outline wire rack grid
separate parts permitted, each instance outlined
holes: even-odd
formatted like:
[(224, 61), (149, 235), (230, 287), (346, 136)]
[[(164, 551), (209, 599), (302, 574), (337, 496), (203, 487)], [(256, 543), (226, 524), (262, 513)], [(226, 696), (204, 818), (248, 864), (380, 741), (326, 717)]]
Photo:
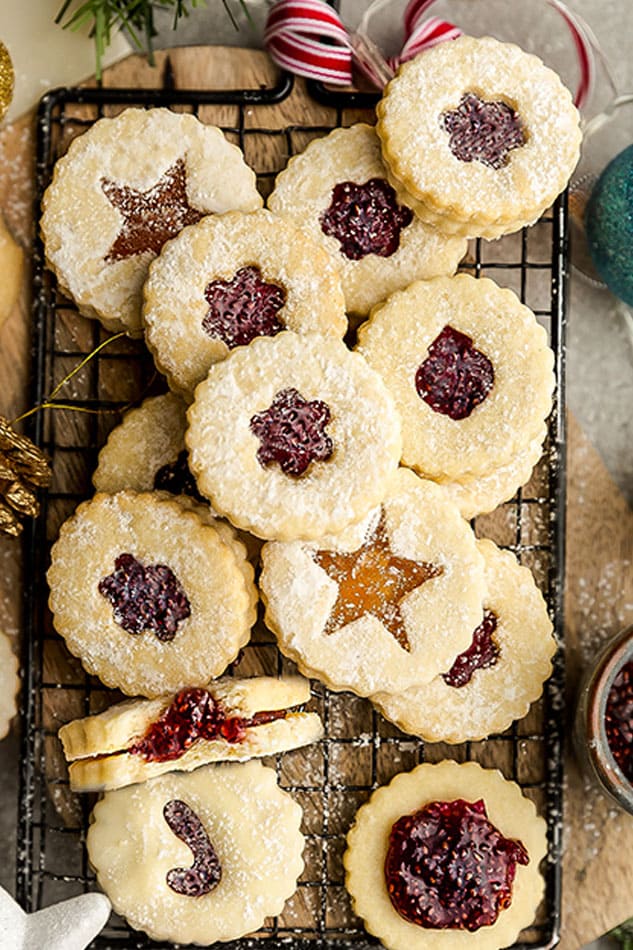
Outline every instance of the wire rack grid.
[[(42, 501), (41, 515), (25, 536), (26, 589), (22, 755), (18, 847), (17, 897), (28, 911), (97, 887), (83, 845), (93, 799), (71, 794), (56, 730), (62, 722), (99, 711), (113, 701), (112, 692), (84, 673), (52, 629), (45, 578), (50, 547), (62, 522), (91, 491), (90, 476), (96, 465), (98, 451), (125, 406), (164, 387), (141, 343), (122, 338), (106, 348), (75, 377), (63, 401), (77, 408), (100, 409), (99, 415), (60, 411), (35, 414), (30, 434), (53, 458), (54, 482)], [(558, 939), (560, 907), (562, 655), (560, 651), (543, 698), (520, 723), (484, 742), (459, 746), (425, 745), (385, 722), (366, 701), (347, 694), (335, 694), (315, 682), (311, 706), (322, 714), (326, 736), (319, 745), (272, 759), (279, 781), (303, 806), (306, 867), (295, 895), (281, 917), (269, 920), (257, 935), (222, 945), (233, 950), (282, 943), (293, 950), (376, 946), (354, 916), (343, 883), (344, 836), (360, 803), (398, 772), (449, 756), (500, 768), (507, 778), (518, 781), (548, 821), (549, 851), (545, 865), (546, 895), (534, 925), (523, 933), (518, 948), (551, 947)], [(463, 266), (478, 277), (486, 273), (516, 290), (547, 328), (556, 357), (558, 384), (547, 451), (529, 485), (492, 515), (477, 519), (476, 530), (510, 549), (533, 570), (546, 598), (560, 640), (562, 628), (564, 473), (564, 425), (563, 410), (566, 237), (566, 206), (561, 199), (534, 229), (492, 244), (475, 241)], [(324, 124), (258, 124), (258, 110), (270, 118), (270, 109), (290, 100), (297, 85), (285, 74), (270, 88), (213, 92), (191, 92), (175, 90), (167, 69), (163, 90), (86, 89), (58, 90), (44, 98), (38, 116), (37, 209), (56, 160), (74, 137), (102, 116), (130, 105), (147, 108), (165, 106), (202, 115), (206, 107), (231, 108), (235, 120), (217, 124), (251, 156), (262, 192), (268, 194), (278, 168), (259, 158), (258, 142), (274, 140), (285, 160), (309, 139), (361, 118), (370, 119), (375, 96), (334, 93), (313, 83), (310, 92), (325, 108), (328, 119)], [(36, 239), (34, 265), (33, 404), (39, 404), (58, 381), (108, 336), (95, 321), (84, 320), (59, 290), (46, 266), (41, 243)], [(279, 654), (271, 636), (259, 624), (239, 669), (247, 674), (286, 672), (292, 666)], [(96, 949), (158, 947), (115, 916), (92, 946)]]

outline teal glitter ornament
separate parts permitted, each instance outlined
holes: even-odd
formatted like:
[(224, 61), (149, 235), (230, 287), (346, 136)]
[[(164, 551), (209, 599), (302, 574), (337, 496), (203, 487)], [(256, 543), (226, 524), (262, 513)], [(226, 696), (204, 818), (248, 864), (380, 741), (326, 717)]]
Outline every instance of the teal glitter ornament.
[(633, 307), (633, 144), (622, 151), (606, 166), (593, 189), (586, 208), (585, 223), (588, 248), (596, 271), (612, 293), (629, 305)]

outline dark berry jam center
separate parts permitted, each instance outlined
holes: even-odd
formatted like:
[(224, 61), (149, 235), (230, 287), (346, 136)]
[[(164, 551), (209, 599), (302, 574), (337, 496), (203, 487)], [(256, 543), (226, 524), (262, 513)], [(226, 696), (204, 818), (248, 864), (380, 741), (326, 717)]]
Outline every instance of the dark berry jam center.
[(605, 727), (608, 745), (618, 765), (628, 782), (633, 783), (633, 661), (629, 661), (621, 668), (613, 682), (608, 695), (605, 713)]
[(180, 622), (190, 616), (191, 612), (189, 601), (179, 580), (167, 565), (144, 565), (131, 554), (125, 553), (116, 558), (114, 572), (101, 580), (98, 586), (99, 592), (109, 600), (113, 607), (114, 620), (130, 634), (139, 634), (147, 630), (153, 631), (160, 641), (171, 641), (175, 636)]
[(166, 873), (166, 883), (173, 891), (184, 896), (195, 897), (203, 896), (213, 890), (221, 880), (222, 872), (218, 857), (200, 818), (188, 804), (180, 800), (171, 800), (165, 804), (163, 811), (164, 818), (173, 833), (189, 847), (194, 857), (194, 862), (191, 868), (173, 868)]
[(476, 406), (483, 402), (493, 387), (495, 377), (492, 363), (484, 354), (475, 348), (471, 338), (447, 324), (429, 347), (427, 356), (416, 371), (415, 384), (419, 396), (435, 411), (457, 421), (468, 417)]
[(128, 749), (129, 753), (143, 756), (148, 761), (169, 761), (181, 757), (196, 740), (212, 740), (221, 738), (230, 743), (235, 744), (243, 741), (248, 728), (285, 718), (287, 714), (286, 710), (265, 711), (256, 713), (251, 717), (228, 716), (221, 703), (216, 700), (209, 691), (202, 688), (190, 688), (179, 692), (161, 717), (149, 727), (144, 736)]
[(492, 638), (498, 624), (498, 617), (491, 611), (487, 609), (484, 613), (484, 619), (474, 632), (472, 642), (468, 649), (457, 657), (448, 673), (442, 675), (448, 686), (459, 688), (468, 684), (476, 670), (488, 668), (495, 665), (500, 655), (499, 647)]
[(348, 181), (337, 184), (333, 189), (330, 205), (320, 216), (321, 229), (326, 235), (335, 237), (340, 243), (341, 252), (349, 259), (358, 260), (372, 253), (387, 258), (398, 250), (401, 231), (411, 223), (413, 215), (409, 208), (398, 204), (395, 191), (385, 179), (372, 178), (363, 185)]
[(263, 467), (277, 461), (285, 474), (296, 476), (303, 474), (314, 460), (326, 461), (333, 454), (333, 442), (324, 430), (331, 417), (330, 409), (325, 402), (319, 400), (307, 401), (294, 387), (277, 392), (271, 405), (266, 411), (254, 415), (250, 421), (250, 429), (261, 441), (256, 457)]
[(433, 802), (413, 814), (401, 817), (392, 827), (385, 864), (385, 879), (391, 902), (400, 916), (414, 924), (428, 929), (457, 929), (471, 931), (493, 924), (501, 911), (511, 904), (513, 883), (517, 864), (527, 865), (529, 857), (521, 841), (504, 838), (488, 819), (484, 801), (469, 802), (459, 799), (451, 802)]
[(188, 451), (182, 450), (175, 461), (164, 465), (157, 470), (154, 479), (154, 489), (166, 491), (175, 495), (184, 494), (203, 502), (207, 502), (199, 493), (196, 482), (188, 466)]
[(203, 329), (211, 337), (219, 337), (230, 349), (250, 343), (257, 336), (274, 336), (286, 327), (277, 315), (286, 302), (286, 290), (278, 284), (266, 282), (262, 277), (259, 267), (249, 265), (238, 270), (231, 280), (213, 280), (205, 288), (205, 298), (210, 306), (202, 322)]
[(157, 255), (165, 242), (180, 232), (185, 226), (196, 223), (203, 217), (203, 213), (189, 204), (186, 186), (187, 182), (185, 160), (179, 159), (168, 169), (157, 183), (145, 192), (106, 178), (101, 178), (101, 187), (108, 200), (121, 213), (122, 221), (120, 230), (105, 259), (106, 263), (116, 262), (149, 251)]
[(478, 161), (496, 170), (507, 164), (509, 151), (525, 145), (526, 138), (519, 114), (503, 101), (485, 101), (473, 93), (465, 93), (455, 110), (443, 112), (441, 119), (442, 126), (449, 134), (449, 147), (453, 155), (459, 160), (465, 162)]

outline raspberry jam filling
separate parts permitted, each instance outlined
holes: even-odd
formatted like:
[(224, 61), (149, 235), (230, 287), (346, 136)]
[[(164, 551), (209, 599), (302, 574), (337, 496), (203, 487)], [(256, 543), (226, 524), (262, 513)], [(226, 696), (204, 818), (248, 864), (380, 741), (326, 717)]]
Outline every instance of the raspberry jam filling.
[(324, 233), (337, 239), (342, 253), (350, 260), (359, 260), (372, 253), (382, 257), (389, 257), (399, 249), (401, 231), (411, 223), (413, 215), (409, 208), (398, 204), (395, 191), (384, 178), (372, 178), (363, 185), (348, 181), (337, 184), (333, 189), (330, 205), (320, 216), (321, 229)]
[(453, 155), (462, 162), (478, 161), (497, 170), (507, 164), (509, 151), (525, 145), (526, 137), (519, 114), (503, 101), (485, 101), (473, 93), (465, 93), (455, 110), (443, 112), (441, 119), (442, 126), (449, 134), (449, 147)]
[(492, 363), (484, 354), (475, 348), (471, 338), (447, 324), (429, 347), (427, 356), (416, 371), (415, 384), (419, 396), (435, 411), (458, 421), (468, 417), (476, 406), (483, 402), (492, 389), (495, 377)]
[(402, 817), (392, 826), (384, 869), (387, 889), (393, 906), (400, 916), (410, 922), (429, 929), (455, 929), (471, 931), (494, 924), (500, 912), (511, 905), (512, 889), (517, 864), (528, 865), (529, 859), (526, 849), (519, 840), (505, 838), (488, 819), (483, 799), (473, 803), (458, 800), (433, 802), (413, 814)]
[(285, 304), (287, 295), (283, 286), (263, 280), (259, 266), (247, 266), (238, 270), (230, 280), (214, 280), (207, 284), (204, 295), (210, 307), (202, 322), (202, 328), (211, 337), (219, 337), (230, 349), (250, 343), (257, 336), (273, 336), (285, 329), (285, 324), (278, 318), (278, 312)]
[(171, 761), (183, 755), (196, 740), (212, 740), (220, 738), (232, 744), (240, 743), (245, 739), (248, 728), (263, 724), (287, 717), (287, 710), (261, 711), (248, 718), (228, 715), (220, 703), (204, 688), (192, 688), (181, 691), (158, 720), (149, 726), (144, 736), (128, 749), (129, 754), (141, 755), (147, 761)]
[(179, 233), (185, 226), (196, 223), (205, 215), (189, 204), (186, 187), (186, 169), (184, 159), (179, 159), (166, 171), (158, 182), (145, 192), (106, 178), (101, 178), (101, 188), (112, 206), (119, 211), (123, 219), (120, 230), (105, 258), (106, 263), (112, 263), (150, 251), (157, 255), (165, 242)]
[(98, 591), (112, 603), (114, 620), (130, 634), (139, 634), (147, 630), (153, 631), (161, 642), (171, 641), (175, 636), (180, 622), (190, 616), (191, 612), (189, 601), (179, 580), (167, 565), (144, 565), (131, 554), (123, 553), (116, 558), (114, 572), (101, 580), (98, 585)]
[(172, 832), (189, 847), (195, 859), (191, 868), (173, 868), (166, 873), (166, 883), (173, 891), (184, 896), (195, 897), (203, 896), (213, 890), (221, 880), (222, 872), (218, 857), (206, 831), (199, 817), (188, 804), (180, 800), (171, 800), (164, 805), (163, 812), (164, 818)]
[(333, 442), (324, 430), (331, 418), (330, 409), (325, 402), (319, 400), (307, 401), (294, 387), (277, 392), (271, 405), (266, 411), (254, 415), (250, 420), (250, 428), (260, 441), (257, 458), (263, 468), (276, 461), (286, 475), (301, 476), (313, 461), (327, 461), (333, 453)]
[(621, 668), (613, 682), (608, 695), (605, 713), (605, 726), (607, 741), (612, 754), (627, 781), (633, 784), (633, 661), (629, 661)]
[(337, 598), (328, 618), (324, 631), (326, 635), (332, 634), (342, 627), (369, 613), (378, 618), (387, 630), (404, 650), (410, 652), (411, 648), (400, 607), (403, 598), (431, 578), (439, 576), (443, 572), (442, 568), (426, 562), (419, 562), (395, 555), (391, 549), (384, 510), (375, 528), (367, 534), (362, 545), (358, 550), (351, 552), (320, 550), (314, 553), (314, 561), (338, 584)]
[(197, 488), (197, 484), (188, 466), (188, 451), (182, 450), (174, 462), (168, 463), (159, 468), (155, 474), (153, 489), (165, 491), (175, 495), (184, 494), (202, 502), (206, 501), (200, 494)]
[(448, 673), (443, 674), (443, 679), (449, 686), (459, 688), (468, 684), (476, 670), (488, 668), (495, 665), (500, 655), (499, 647), (492, 638), (498, 624), (498, 618), (491, 610), (485, 610), (483, 622), (474, 630), (472, 642), (468, 649), (457, 657)]

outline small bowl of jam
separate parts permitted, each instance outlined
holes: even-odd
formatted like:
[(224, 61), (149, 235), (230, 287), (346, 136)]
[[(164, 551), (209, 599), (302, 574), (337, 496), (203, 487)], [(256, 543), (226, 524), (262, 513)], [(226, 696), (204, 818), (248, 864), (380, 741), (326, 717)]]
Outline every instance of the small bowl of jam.
[(633, 815), (633, 626), (629, 626), (608, 643), (598, 654), (582, 683), (575, 717), (574, 736), (576, 750), (584, 765), (603, 790), (619, 805)]

